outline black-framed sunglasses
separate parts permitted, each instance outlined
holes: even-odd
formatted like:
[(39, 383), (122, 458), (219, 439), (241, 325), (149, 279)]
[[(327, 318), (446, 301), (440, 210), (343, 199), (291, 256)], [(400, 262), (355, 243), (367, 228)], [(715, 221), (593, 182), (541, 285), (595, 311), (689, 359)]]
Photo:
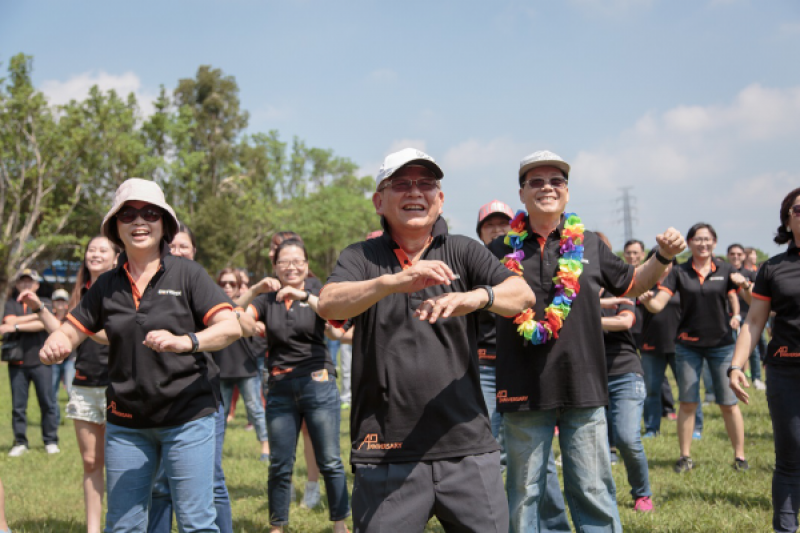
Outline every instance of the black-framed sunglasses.
[(131, 224), (140, 216), (144, 221), (152, 223), (156, 222), (162, 218), (163, 214), (161, 209), (151, 205), (149, 205), (139, 209), (129, 206), (125, 206), (118, 212), (116, 216), (119, 221), (125, 224)]
[(567, 188), (568, 182), (565, 178), (561, 177), (555, 177), (547, 180), (542, 178), (532, 178), (524, 181), (523, 184), (533, 189), (537, 189), (542, 188), (547, 184), (548, 184), (555, 189), (562, 189)]
[(220, 281), (219, 284), (220, 287), (230, 287), (235, 288), (239, 285), (234, 281)]
[(791, 207), (790, 211), (793, 216), (796, 217), (800, 217), (800, 204), (799, 204)]

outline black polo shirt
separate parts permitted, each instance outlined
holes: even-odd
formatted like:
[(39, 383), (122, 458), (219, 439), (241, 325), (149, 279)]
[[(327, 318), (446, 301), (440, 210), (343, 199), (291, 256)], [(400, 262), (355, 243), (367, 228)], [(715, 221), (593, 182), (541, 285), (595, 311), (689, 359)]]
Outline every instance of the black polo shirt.
[(219, 369), (219, 375), (220, 379), (233, 379), (246, 378), (256, 376), (258, 368), (255, 354), (244, 339), (240, 339), (227, 347), (217, 352), (212, 352), (212, 356)]
[[(631, 373), (644, 374), (631, 328), (623, 331), (604, 331), (604, 343), (606, 355), (607, 371), (609, 377)], [(616, 309), (602, 309), (602, 317), (609, 317), (620, 316), (628, 314), (634, 317), (634, 326), (636, 322), (635, 304), (631, 302), (619, 304)]]
[(800, 249), (792, 243), (787, 251), (771, 258), (759, 268), (752, 297), (769, 302), (772, 311), (776, 313), (772, 330), (772, 337), (767, 350), (766, 363), (770, 365), (800, 365)]
[[(512, 318), (497, 317), (497, 407), (499, 412), (507, 412), (577, 407), (583, 408), (605, 406), (608, 402), (607, 374), (599, 296), (599, 289), (603, 288), (615, 295), (623, 295), (633, 286), (636, 268), (619, 259), (592, 231), (584, 232), (584, 247), (583, 272), (579, 279), (580, 291), (559, 334), (559, 338), (540, 345), (534, 345), (520, 336)], [(544, 309), (552, 302), (555, 292), (554, 280), (560, 256), (560, 239), (564, 221), (549, 236), (539, 236), (528, 226), (529, 235), (523, 243), (523, 276), (536, 294), (535, 321), (544, 320)], [(500, 259), (513, 250), (500, 237), (490, 244), (490, 250)]]
[(681, 318), (676, 339), (679, 344), (691, 347), (711, 348), (732, 345), (734, 342), (728, 309), (728, 293), (737, 291), (738, 286), (729, 278), (735, 271), (729, 263), (713, 258), (711, 265), (711, 270), (707, 278), (702, 277), (695, 268), (692, 260), (676, 266), (659, 286), (659, 289), (673, 295), (679, 292), (681, 296)]
[[(741, 322), (743, 323), (746, 318), (747, 314), (749, 310), (750, 306), (744, 299), (741, 294), (741, 291), (738, 291), (738, 299), (739, 299)], [(757, 275), (757, 271), (756, 271), (743, 267), (737, 271), (751, 282), (755, 282)]]
[(218, 311), (233, 308), (232, 303), (201, 266), (190, 260), (169, 255), (167, 248), (162, 250), (161, 267), (141, 295), (127, 272), (127, 258), (124, 253), (120, 255), (118, 267), (100, 276), (67, 318), (77, 327), (89, 335), (104, 329), (110, 341), (108, 403), (107, 420), (113, 424), (134, 428), (164, 427), (178, 425), (215, 413), (219, 404), (219, 391), (214, 379), (217, 368), (209, 353), (157, 353), (142, 344), (149, 331), (164, 329), (177, 336), (205, 329), (210, 318)]
[[(23, 351), (23, 360), (15, 363), (9, 363), (9, 365), (21, 368), (31, 368), (36, 367), (42, 364), (39, 358), (39, 353), (49, 335), (45, 329), (37, 332), (19, 332), (19, 339), (21, 343)], [(15, 299), (8, 299), (5, 304), (3, 322), (8, 318), (15, 317), (20, 317), (33, 314), (25, 304), (17, 302)], [(48, 309), (52, 311), (52, 305), (49, 299), (44, 298), (40, 298), (42, 305), (46, 305)]]
[[(268, 355), (267, 362), (271, 382), (307, 376), (322, 369), (327, 369), (331, 377), (336, 375), (325, 339), (325, 321), (311, 307), (307, 302), (292, 301), (280, 302), (276, 300), (277, 291), (260, 295), (253, 300), (250, 309), (255, 313), (256, 319), (265, 323)], [(319, 295), (319, 289), (309, 288), (312, 294)]]
[[(76, 355), (75, 364), (75, 374), (72, 385), (88, 387), (105, 387), (109, 384), (108, 371), (108, 361), (109, 347), (96, 342), (91, 338), (79, 345), (75, 351)], [(87, 293), (91, 282), (87, 282), (86, 286), (81, 289), (81, 299)]]
[[(659, 313), (654, 314), (643, 308), (643, 323), (640, 348), (641, 352), (659, 355), (675, 353), (675, 342), (681, 315), (680, 292), (672, 296), (663, 310)], [(658, 291), (657, 285), (652, 291)]]
[[(413, 293), (398, 293), (387, 296), (354, 319), (352, 372), (353, 408), (351, 412), (352, 463), (399, 462), (453, 458), (495, 451), (499, 449), (492, 435), (481, 391), (477, 346), (478, 314), (440, 319), (434, 324), (419, 320), (414, 313), (424, 300), (444, 293), (469, 291), (480, 285), (496, 286), (513, 274), (497, 262), (481, 243), (468, 237), (449, 234), (445, 220), (439, 217), (433, 228), (431, 242), (422, 255), (421, 260), (440, 260), (461, 277), (448, 285), (438, 285)], [(383, 236), (351, 245), (342, 252), (328, 283), (357, 282), (397, 273), (412, 264), (386, 230)]]

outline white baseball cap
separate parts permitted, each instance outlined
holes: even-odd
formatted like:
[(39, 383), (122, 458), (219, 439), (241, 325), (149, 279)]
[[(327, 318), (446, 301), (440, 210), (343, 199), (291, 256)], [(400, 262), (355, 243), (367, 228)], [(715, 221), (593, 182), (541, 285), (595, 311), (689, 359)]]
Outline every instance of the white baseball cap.
[(534, 152), (524, 157), (520, 163), (519, 176), (520, 181), (530, 169), (542, 166), (552, 166), (561, 170), (565, 173), (565, 177), (568, 177), (570, 170), (570, 165), (563, 160), (559, 155), (547, 150)]
[(424, 166), (428, 168), (436, 175), (437, 179), (443, 179), (443, 172), (432, 157), (420, 150), (412, 148), (406, 148), (388, 155), (381, 166), (376, 177), (376, 191), (382, 182), (390, 177), (401, 168), (410, 164), (416, 164)]

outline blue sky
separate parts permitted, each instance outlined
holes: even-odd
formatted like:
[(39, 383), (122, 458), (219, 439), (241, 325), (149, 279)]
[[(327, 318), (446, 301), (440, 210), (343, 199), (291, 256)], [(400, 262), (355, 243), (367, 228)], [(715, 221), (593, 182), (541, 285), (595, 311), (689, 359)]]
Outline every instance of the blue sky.
[(444, 169), (445, 210), (453, 231), (472, 235), (479, 205), (498, 198), (520, 209), (515, 179), (520, 158), (537, 149), (552, 149), (572, 164), (570, 208), (583, 217), (587, 228), (604, 230), (618, 249), (624, 235), (615, 210), (619, 187), (632, 185), (639, 214), (635, 235), (650, 244), (656, 234), (671, 225), (684, 232), (696, 221), (712, 222), (719, 233), (719, 249), (736, 240), (775, 253), (771, 238), (777, 225), (779, 201), (800, 182), (800, 5), (796, 1), (716, 0), (678, 1), (637, 0), (487, 1), (313, 1), (193, 1), (175, 2), (0, 2), (0, 59), (22, 51), (35, 57), (35, 82), (56, 103), (84, 96), (90, 85), (136, 92), (144, 102), (151, 101), (161, 84), (172, 90), (180, 77), (192, 77), (200, 64), (210, 64), (237, 78), (243, 107), (251, 113), (250, 131), (279, 130), (285, 140), (295, 135), (358, 162), (364, 175), (374, 175), (387, 152), (406, 146), (420, 147), (437, 159)]

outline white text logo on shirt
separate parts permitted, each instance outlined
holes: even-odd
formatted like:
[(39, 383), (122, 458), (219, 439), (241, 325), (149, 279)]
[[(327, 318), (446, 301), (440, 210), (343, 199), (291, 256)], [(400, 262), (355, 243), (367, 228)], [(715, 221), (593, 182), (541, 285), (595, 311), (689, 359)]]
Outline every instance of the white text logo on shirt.
[(179, 291), (167, 289), (159, 289), (158, 292), (159, 295), (182, 296), (182, 291)]
[(722, 276), (715, 276), (708, 278), (710, 282), (711, 281), (724, 281), (726, 277)]

